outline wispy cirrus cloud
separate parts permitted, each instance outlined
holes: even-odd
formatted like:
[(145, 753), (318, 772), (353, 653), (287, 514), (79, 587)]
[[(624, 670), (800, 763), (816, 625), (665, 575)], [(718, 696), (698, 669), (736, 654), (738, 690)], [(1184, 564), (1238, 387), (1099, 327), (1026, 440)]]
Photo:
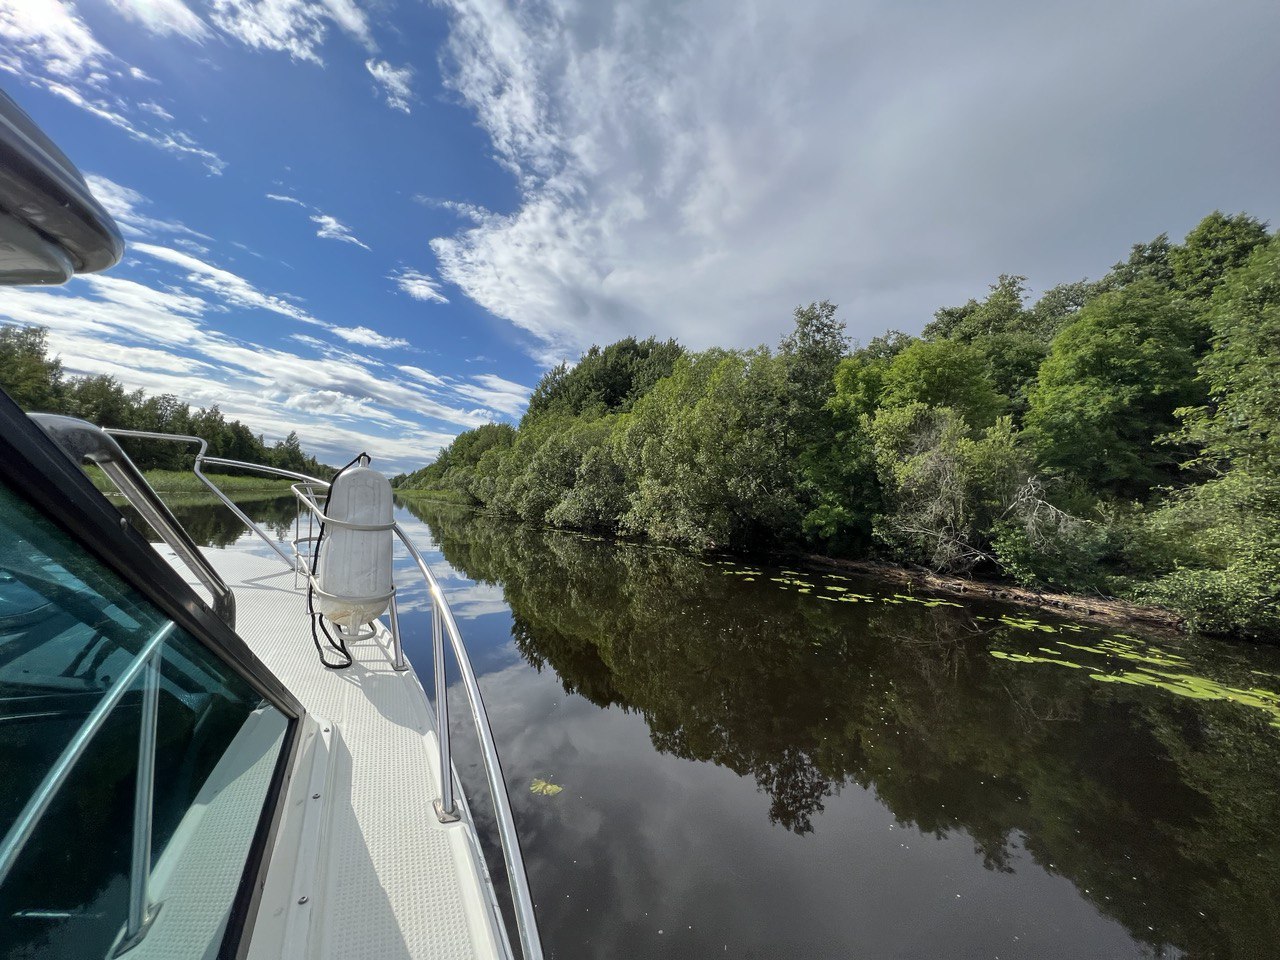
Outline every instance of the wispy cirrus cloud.
[[(200, 407), (217, 403), (227, 416), (239, 418), (271, 439), (297, 428), (309, 450), (336, 463), (349, 458), (353, 450), (367, 449), (399, 469), (415, 468), (428, 460), (459, 431), (514, 414), (528, 392), (518, 385), (476, 378), (446, 376), (378, 358), (384, 350), (391, 359), (410, 344), (365, 325), (338, 324), (315, 314), (311, 306), (286, 290), (266, 286), (279, 278), (247, 268), (227, 269), (218, 252), (222, 243), (159, 211), (142, 192), (99, 174), (89, 174), (90, 188), (130, 236), (130, 258), (115, 273), (77, 277), (63, 289), (0, 289), (0, 322), (43, 325), (50, 330), (50, 342), (70, 374), (104, 374), (117, 377), (127, 388), (174, 395)], [(274, 325), (251, 321), (263, 316), (298, 322), (306, 330), (274, 344), (231, 334), (230, 329), (269, 331)], [(273, 198), (320, 214), (303, 200), (281, 192)], [(315, 221), (321, 229), (351, 233), (335, 218)]]
[(266, 193), (266, 198), (273, 201), (297, 206), (309, 212), (309, 220), (317, 226), (316, 236), (325, 239), (331, 239), (352, 244), (367, 250), (372, 249), (352, 233), (351, 229), (335, 217), (322, 211), (314, 205), (288, 194)]
[(209, 240), (208, 236), (192, 229), (179, 222), (152, 217), (141, 211), (150, 202), (142, 194), (98, 174), (89, 173), (84, 176), (90, 190), (121, 228), (122, 232), (131, 237), (144, 237), (159, 234), (171, 234)]
[(389, 279), (392, 279), (399, 290), (417, 300), (431, 302), (448, 303), (448, 300), (441, 291), (439, 281), (422, 272), (410, 268), (406, 268), (390, 275)]
[(496, 375), (482, 374), (471, 378), (469, 382), (453, 382), (452, 389), (457, 393), (481, 403), (487, 408), (515, 417), (523, 413), (532, 391), (527, 387)]
[(7, 50), (0, 54), (0, 63), (6, 71), (17, 76), (23, 76), (29, 73), (33, 64), (40, 66), (39, 74), (61, 77), (76, 77), (106, 68), (115, 58), (95, 37), (71, 5), (57, 0), (11, 0), (0, 5), (0, 38), (4, 39)]
[(272, 193), (268, 193), (265, 198), (278, 202), (287, 203), (310, 209), (310, 205), (292, 196)]
[(364, 447), (400, 468), (419, 467), (462, 428), (477, 426), (498, 416), (494, 409), (476, 406), (467, 393), (447, 386), (432, 390), (375, 358), (345, 350), (312, 336), (298, 335), (301, 351), (291, 351), (239, 339), (209, 327), (208, 315), (219, 315), (226, 300), (181, 270), (160, 288), (110, 275), (85, 275), (63, 288), (0, 288), (0, 322), (41, 325), (49, 328), (51, 345), (71, 374), (105, 374), (117, 377), (126, 387), (173, 395), (199, 406), (218, 404), (226, 415), (240, 418), (272, 439), (297, 428), (308, 448), (335, 462)]
[(116, 109), (103, 99), (86, 95), (81, 88), (63, 82), (47, 81), (42, 84), (46, 90), (122, 130), (135, 140), (152, 145), (166, 152), (193, 157), (201, 161), (210, 173), (220, 175), (228, 165), (215, 153), (204, 148), (190, 136), (179, 130), (161, 130), (145, 128)]
[(347, 226), (331, 215), (318, 213), (311, 216), (309, 220), (318, 225), (317, 236), (326, 239), (332, 239), (352, 244), (367, 250), (371, 248), (352, 234)]
[[(108, 94), (108, 87), (118, 80), (127, 83), (150, 80), (146, 73), (115, 56), (95, 36), (72, 4), (63, 0), (7, 0), (0, 4), (0, 69), (23, 82), (41, 88), (125, 132), (129, 137), (175, 155), (198, 159), (212, 174), (220, 174), (227, 165), (216, 153), (204, 147), (184, 131), (161, 125), (173, 120), (172, 114), (132, 105), (128, 97)], [(160, 25), (182, 21), (180, 0), (159, 0), (154, 4), (141, 4), (133, 0), (119, 0), (132, 16), (151, 9)]]
[(211, 264), (189, 253), (150, 243), (136, 242), (130, 245), (130, 249), (173, 265), (186, 271), (185, 281), (213, 294), (228, 305), (244, 308), (261, 309), (305, 323), (317, 326), (326, 325), (304, 309), (282, 296), (265, 293), (248, 280), (230, 271)]
[(409, 346), (409, 342), (405, 339), (386, 336), (364, 326), (348, 327), (335, 326), (328, 327), (331, 332), (350, 343), (382, 349), (401, 348)]
[(206, 23), (181, 0), (110, 0), (113, 7), (126, 18), (135, 22), (151, 33), (160, 36), (179, 35), (190, 41), (201, 42), (212, 33)]
[(138, 104), (138, 108), (163, 120), (171, 121), (175, 119), (173, 115), (161, 105), (153, 101), (143, 101)]
[(222, 30), (251, 48), (287, 53), (292, 59), (323, 65), (321, 53), (330, 25), (336, 25), (370, 51), (376, 50), (367, 16), (352, 0), (322, 0), (316, 3), (309, 0), (212, 0), (211, 20)]
[(415, 73), (411, 66), (395, 67), (385, 60), (369, 59), (365, 64), (367, 70), (376, 82), (377, 87), (390, 107), (406, 114), (410, 114), (413, 97), (411, 83)]

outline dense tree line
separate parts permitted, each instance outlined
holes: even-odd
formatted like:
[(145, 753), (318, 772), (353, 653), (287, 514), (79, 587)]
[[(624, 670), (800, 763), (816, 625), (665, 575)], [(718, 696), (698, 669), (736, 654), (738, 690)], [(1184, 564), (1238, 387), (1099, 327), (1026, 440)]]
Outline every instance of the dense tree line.
[(940, 310), (917, 338), (893, 330), (862, 345), (850, 345), (833, 304), (824, 301), (796, 309), (794, 329), (775, 349), (684, 351), (674, 342), (629, 339), (587, 352), (576, 366), (555, 368), (544, 377), (518, 427), (495, 423), (460, 435), (432, 465), (396, 480), (402, 489), (428, 490), (522, 519), (696, 548), (751, 551), (801, 548), (845, 556), (877, 556), (952, 573), (1005, 576), (1024, 584), (1132, 597), (1175, 607), (1200, 629), (1276, 636), (1280, 628), (1280, 241), (1252, 216), (1213, 213), (1176, 245), (1164, 235), (1138, 245), (1101, 280), (1062, 284), (1031, 300), (1023, 277), (1001, 276), (983, 299)]
[[(198, 436), (208, 442), (211, 456), (265, 464), (325, 478), (333, 471), (303, 451), (296, 431), (271, 446), (240, 420), (227, 420), (217, 406), (195, 409), (171, 395), (146, 396), (141, 389), (129, 392), (114, 377), (105, 375), (69, 377), (64, 374), (60, 360), (49, 352), (45, 328), (0, 325), (0, 386), (24, 410), (62, 414), (82, 418), (100, 426)], [(131, 456), (141, 469), (191, 469), (194, 451), (191, 446), (169, 442), (132, 440), (124, 442)]]

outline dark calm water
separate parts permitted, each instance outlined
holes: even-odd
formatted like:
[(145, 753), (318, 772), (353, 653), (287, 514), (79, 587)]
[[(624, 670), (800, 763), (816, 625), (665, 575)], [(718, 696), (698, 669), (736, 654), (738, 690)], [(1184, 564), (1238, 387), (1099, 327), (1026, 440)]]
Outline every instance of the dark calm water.
[[(1024, 609), (911, 594), (875, 581), (705, 559), (516, 525), (444, 506), (413, 504), (400, 509), (447, 588), (483, 686), (505, 767), (548, 955), (559, 958), (1113, 958), (1146, 957), (1271, 958), (1280, 953), (1280, 650), (1127, 634)], [(492, 823), (472, 736), (455, 711), (456, 760), (483, 832)], [(424, 593), (405, 589), (407, 647), (426, 682), (430, 665)], [(203, 541), (225, 546), (240, 536), (235, 521), (208, 505), (178, 510)], [(285, 501), (252, 509), (283, 533), (293, 508)]]

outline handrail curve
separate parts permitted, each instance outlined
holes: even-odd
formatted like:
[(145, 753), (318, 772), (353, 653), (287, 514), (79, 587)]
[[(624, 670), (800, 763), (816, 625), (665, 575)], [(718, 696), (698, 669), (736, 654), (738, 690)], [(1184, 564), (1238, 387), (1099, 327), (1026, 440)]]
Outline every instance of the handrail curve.
[[(86, 462), (96, 464), (153, 529), (175, 552), (211, 594), (213, 610), (228, 627), (235, 629), (235, 596), (164, 502), (154, 491), (133, 462), (115, 441), (113, 436), (134, 436), (176, 439), (169, 435), (100, 428), (84, 420), (56, 414), (33, 413), (28, 415), (78, 466)], [(181, 437), (177, 439), (205, 443), (200, 438)]]

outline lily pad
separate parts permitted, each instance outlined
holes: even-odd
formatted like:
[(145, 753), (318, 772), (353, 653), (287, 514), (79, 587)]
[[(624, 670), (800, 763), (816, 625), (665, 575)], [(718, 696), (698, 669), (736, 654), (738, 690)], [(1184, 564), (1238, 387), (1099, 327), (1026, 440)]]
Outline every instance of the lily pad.
[(547, 780), (540, 778), (534, 778), (530, 787), (532, 794), (547, 796), (554, 796), (563, 791), (563, 786), (554, 784)]

